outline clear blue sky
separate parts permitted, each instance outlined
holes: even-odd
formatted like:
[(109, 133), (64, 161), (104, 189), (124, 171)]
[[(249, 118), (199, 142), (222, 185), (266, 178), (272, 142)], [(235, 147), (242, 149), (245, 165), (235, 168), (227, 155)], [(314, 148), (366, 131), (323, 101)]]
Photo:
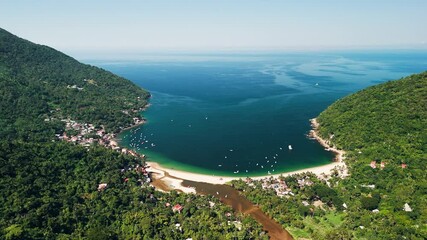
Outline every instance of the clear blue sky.
[(22, 37), (38, 43), (45, 44), (66, 52), (81, 51), (156, 51), (177, 50), (181, 51), (228, 50), (275, 50), (304, 49), (399, 48), (426, 48), (427, 36), (427, 0), (239, 0), (153, 0), (149, 1), (87, 0), (60, 1), (56, 0), (1, 0), (0, 5), (0, 27)]

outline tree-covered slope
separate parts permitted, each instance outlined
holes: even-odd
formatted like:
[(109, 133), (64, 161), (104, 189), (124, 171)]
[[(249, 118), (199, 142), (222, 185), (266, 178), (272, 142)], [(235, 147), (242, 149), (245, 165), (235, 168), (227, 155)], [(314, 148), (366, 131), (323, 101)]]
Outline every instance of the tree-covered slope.
[[(156, 191), (145, 182), (146, 178), (136, 167), (140, 162), (131, 157), (100, 147), (86, 148), (63, 142), (47, 143), (26, 143), (20, 142), (8, 143), (0, 140), (0, 239), (184, 239), (188, 238), (199, 239), (261, 239), (262, 227), (252, 219), (242, 216), (226, 215), (232, 212), (231, 208), (220, 203), (218, 199), (211, 196), (198, 196), (191, 194), (168, 194)], [(226, 221), (242, 221), (241, 230)], [(179, 212), (173, 212), (172, 207), (178, 203), (184, 208)], [(100, 192), (97, 188), (100, 183), (108, 184), (106, 188)]]
[[(1, 115), (0, 128), (4, 128), (3, 135), (17, 134), (22, 127), (40, 129), (40, 124), (45, 126), (44, 119), (51, 117), (64, 118), (68, 117), (77, 120), (105, 126), (109, 131), (117, 131), (121, 127), (131, 124), (133, 116), (138, 116), (138, 110), (147, 104), (148, 92), (138, 87), (128, 80), (96, 67), (83, 64), (68, 56), (49, 47), (36, 44), (20, 38), (0, 28), (0, 93)], [(131, 117), (123, 112), (127, 110)]]
[(394, 161), (407, 162), (415, 161), (427, 152), (427, 72), (416, 75), (413, 75), (397, 81), (392, 81), (376, 86), (368, 88), (338, 101), (329, 107), (319, 115), (318, 120), (321, 124), (319, 131), (323, 137), (329, 138), (330, 133), (334, 135), (333, 143), (340, 148), (352, 151), (361, 150), (373, 158), (390, 159)]
[(322, 137), (331, 144), (346, 151), (345, 161), (351, 175), (341, 178), (339, 169), (317, 176), (307, 173), (283, 177), (281, 181), (272, 179), (249, 181), (233, 181), (234, 186), (244, 195), (280, 223), (297, 239), (341, 240), (354, 239), (427, 239), (427, 112), (427, 72), (396, 80), (368, 88), (339, 100), (326, 109), (317, 119), (320, 124), (319, 130)]
[[(396, 239), (405, 237), (407, 239), (422, 239), (427, 237), (427, 170), (426, 166), (427, 160), (427, 72), (407, 77), (396, 81), (392, 81), (368, 88), (337, 101), (320, 114), (318, 118), (320, 134), (334, 145), (347, 151), (347, 157), (346, 162), (349, 167), (351, 176), (338, 187), (343, 195), (353, 202), (359, 200), (361, 204), (350, 210), (346, 225), (350, 230), (354, 230), (360, 238), (371, 238), (375, 236), (379, 239)], [(379, 202), (371, 206), (367, 202), (374, 195), (378, 196)], [(371, 212), (372, 208), (378, 208), (379, 213), (375, 214)], [(410, 208), (403, 209), (406, 203)]]
[[(164, 193), (156, 191), (147, 183), (148, 176), (141, 168), (144, 160), (130, 155), (124, 155), (96, 144), (85, 147), (60, 140), (54, 135), (65, 132), (65, 124), (61, 119), (68, 118), (83, 123), (103, 125), (108, 132), (118, 131), (134, 122), (132, 117), (139, 117), (140, 109), (146, 105), (149, 94), (129, 81), (99, 68), (83, 64), (51, 48), (26, 41), (0, 29), (0, 239), (184, 239), (192, 237), (198, 239), (266, 239), (261, 226), (252, 219), (243, 215), (231, 214), (232, 210), (211, 196), (204, 197), (191, 194)], [(181, 204), (181, 212), (172, 211), (174, 204)], [(241, 228), (236, 227), (233, 221), (241, 221)]]

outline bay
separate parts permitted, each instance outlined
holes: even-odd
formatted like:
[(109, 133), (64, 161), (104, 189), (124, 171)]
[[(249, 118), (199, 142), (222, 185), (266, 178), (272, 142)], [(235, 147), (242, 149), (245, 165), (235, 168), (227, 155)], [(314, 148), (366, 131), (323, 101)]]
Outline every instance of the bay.
[(315, 117), (329, 105), (339, 98), (369, 86), (425, 70), (427, 66), (427, 54), (423, 52), (333, 52), (266, 54), (178, 54), (141, 55), (137, 59), (116, 61), (104, 60), (90, 62), (131, 80), (152, 93), (151, 105), (143, 114), (148, 121), (145, 125), (120, 133), (121, 145), (147, 155), (149, 159), (169, 168), (212, 175), (229, 176), (255, 176), (282, 173), (327, 164), (332, 160), (333, 155), (307, 136), (310, 129), (309, 119)]

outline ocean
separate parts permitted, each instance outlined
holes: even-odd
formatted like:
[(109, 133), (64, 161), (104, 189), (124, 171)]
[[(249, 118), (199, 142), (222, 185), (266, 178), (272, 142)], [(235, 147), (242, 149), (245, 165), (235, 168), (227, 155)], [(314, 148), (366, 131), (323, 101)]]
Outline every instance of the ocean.
[(85, 61), (124, 77), (152, 92), (151, 105), (142, 115), (148, 120), (146, 124), (124, 132), (119, 135), (121, 145), (147, 155), (149, 161), (155, 161), (168, 168), (219, 176), (256, 176), (282, 173), (326, 164), (332, 161), (334, 155), (326, 150), (315, 141), (307, 137), (310, 127), (309, 119), (314, 118), (336, 100), (366, 87), (427, 70), (427, 52), (403, 51), (358, 51), (354, 52), (323, 52), (264, 54), (174, 54), (142, 55), (131, 60), (95, 60)]

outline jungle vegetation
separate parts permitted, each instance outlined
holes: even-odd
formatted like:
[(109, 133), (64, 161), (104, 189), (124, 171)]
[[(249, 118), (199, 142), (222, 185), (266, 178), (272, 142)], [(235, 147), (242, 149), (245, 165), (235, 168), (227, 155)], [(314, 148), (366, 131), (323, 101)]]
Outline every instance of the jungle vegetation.
[[(0, 239), (218, 239), (263, 239), (268, 238), (260, 225), (251, 218), (238, 214), (211, 196), (201, 196), (174, 192), (162, 193), (149, 186), (147, 178), (136, 168), (144, 164), (143, 160), (96, 145), (85, 147), (58, 140), (54, 135), (64, 133), (64, 123), (61, 119), (69, 118), (80, 122), (103, 125), (108, 132), (117, 132), (133, 123), (132, 117), (140, 117), (140, 109), (146, 106), (149, 93), (125, 79), (99, 68), (83, 64), (68, 56), (49, 47), (35, 44), (0, 29)], [(183, 208), (179, 211), (173, 211), (172, 207), (178, 204)], [(107, 184), (105, 189), (97, 189), (101, 184)]]
[[(427, 118), (427, 71), (400, 79), (367, 88), (337, 101), (320, 114), (317, 119), (320, 124), (319, 132), (322, 137), (338, 148), (346, 151), (346, 162), (351, 176), (342, 179), (333, 175), (329, 180), (320, 180), (309, 173), (283, 178), (296, 196), (279, 197), (270, 189), (263, 189), (260, 184), (249, 186), (242, 181), (233, 182), (236, 188), (280, 223), (297, 238), (326, 239), (427, 239), (427, 233)], [(300, 187), (296, 184), (295, 177), (300, 178), (308, 177), (315, 183), (310, 186)], [(313, 204), (319, 200), (323, 202), (322, 208)]]

